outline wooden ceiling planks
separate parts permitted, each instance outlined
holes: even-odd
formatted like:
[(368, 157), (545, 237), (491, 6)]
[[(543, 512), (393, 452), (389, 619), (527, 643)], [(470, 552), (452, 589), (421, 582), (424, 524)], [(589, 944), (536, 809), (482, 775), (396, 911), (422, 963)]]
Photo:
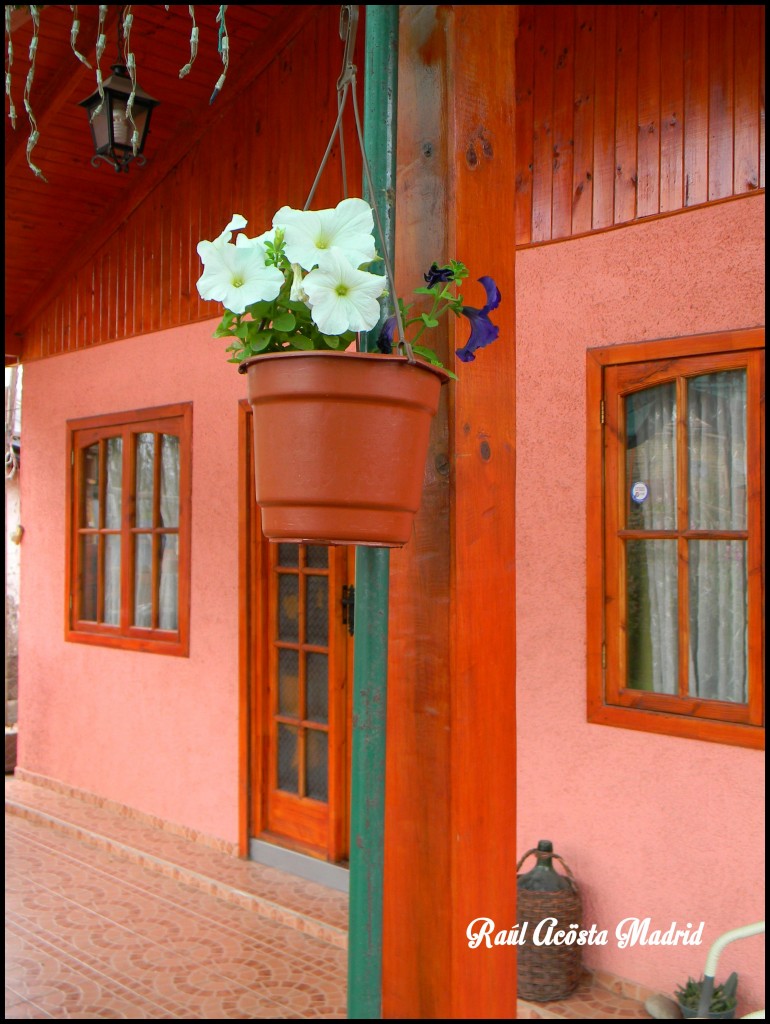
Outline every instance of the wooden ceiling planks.
[[(217, 47), (219, 5), (196, 5), (195, 14), (200, 34), (198, 54), (189, 74), (180, 80), (178, 71), (189, 61), (191, 22), (187, 5), (136, 5), (130, 41), (136, 60), (138, 85), (161, 102), (154, 112), (145, 153), (148, 165), (119, 174), (107, 166), (92, 167), (90, 161), (93, 151), (86, 115), (78, 102), (95, 91), (95, 47), (98, 19), (97, 5), (78, 6), (81, 25), (75, 46), (93, 64), (90, 70), (77, 60), (69, 44), (73, 13), (68, 5), (42, 7), (34, 77), (29, 98), (41, 137), (30, 156), (48, 181), (37, 179), (27, 165), (26, 150), (31, 127), (23, 105), (33, 24), (26, 10), (14, 12), (12, 24), (13, 63), (11, 67), (11, 90), (18, 118), (15, 131), (6, 117), (5, 137), (6, 265), (6, 345), (16, 350), (18, 338), (50, 292), (68, 275), (75, 275), (109, 237), (219, 118), (229, 97), (264, 67), (311, 13), (311, 6), (231, 5), (225, 14), (231, 52), (227, 77), (217, 104), (208, 103), (223, 66)], [(107, 44), (100, 64), (105, 79), (118, 59), (118, 7), (109, 6), (106, 25)]]

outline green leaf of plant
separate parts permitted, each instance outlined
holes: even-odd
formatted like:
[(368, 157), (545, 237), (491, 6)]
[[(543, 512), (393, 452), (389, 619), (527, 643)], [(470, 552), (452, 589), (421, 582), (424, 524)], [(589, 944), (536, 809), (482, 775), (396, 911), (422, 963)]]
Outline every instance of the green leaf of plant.
[(292, 348), (300, 350), (312, 350), (314, 346), (312, 339), (303, 335), (292, 335), (291, 340)]
[(217, 338), (231, 334), (231, 327), (236, 318), (235, 314), (227, 312), (224, 316), (217, 328), (213, 336)]
[(421, 320), (425, 323), (426, 327), (430, 327), (430, 328), (438, 326), (438, 322), (435, 318), (431, 317), (427, 314), (423, 313), (421, 316)]
[(259, 332), (251, 339), (249, 347), (253, 356), (265, 350), (273, 339), (273, 334), (270, 330), (263, 332)]
[(283, 332), (290, 332), (296, 327), (296, 319), (292, 312), (286, 311), (275, 316), (272, 322), (272, 329)]

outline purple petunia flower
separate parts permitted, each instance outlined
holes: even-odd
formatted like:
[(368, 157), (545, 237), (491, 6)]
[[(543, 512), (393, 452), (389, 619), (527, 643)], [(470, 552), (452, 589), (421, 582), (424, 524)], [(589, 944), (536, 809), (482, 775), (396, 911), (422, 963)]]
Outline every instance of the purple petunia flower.
[(461, 311), (469, 320), (471, 324), (471, 334), (465, 346), (456, 350), (457, 357), (464, 362), (469, 362), (475, 360), (475, 352), (496, 340), (499, 334), (499, 328), (490, 321), (488, 314), (499, 306), (501, 299), (500, 291), (492, 278), (488, 276), (483, 276), (477, 280), (485, 287), (487, 298), (487, 304), (481, 309), (463, 306)]
[(423, 275), (428, 288), (432, 288), (436, 283), (447, 283), (454, 280), (454, 273), (449, 266), (441, 268), (434, 262), (431, 266), (429, 271)]
[(393, 338), (397, 325), (397, 320), (395, 314), (387, 319), (382, 326), (377, 342), (377, 346), (380, 352), (384, 354), (392, 354), (393, 348)]

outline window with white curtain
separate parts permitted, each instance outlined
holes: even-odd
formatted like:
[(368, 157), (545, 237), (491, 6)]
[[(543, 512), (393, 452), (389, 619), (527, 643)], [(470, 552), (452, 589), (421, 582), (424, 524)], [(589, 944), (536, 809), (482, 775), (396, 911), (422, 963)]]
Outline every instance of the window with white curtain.
[(764, 332), (756, 330), (589, 351), (589, 411), (588, 437), (589, 721), (753, 746), (764, 743), (763, 614), (764, 465), (763, 458)]
[(70, 441), (68, 588), (68, 639), (186, 656), (189, 649), (189, 543), (192, 407), (187, 404), (91, 418), (67, 423)]

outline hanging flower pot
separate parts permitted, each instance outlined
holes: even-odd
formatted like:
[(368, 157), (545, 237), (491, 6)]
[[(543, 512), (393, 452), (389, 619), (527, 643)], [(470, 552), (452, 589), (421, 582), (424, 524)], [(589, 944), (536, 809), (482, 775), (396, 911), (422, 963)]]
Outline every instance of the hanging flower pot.
[(420, 502), (431, 421), (437, 410), (441, 386), (450, 378), (444, 370), (422, 362), (410, 363), (401, 356), (347, 352), (312, 351), (270, 354), (245, 361), (239, 369), (248, 375), (248, 399), (253, 411), (256, 499), (261, 509), (263, 533), (269, 540), (396, 547), (407, 543)]
[[(197, 245), (205, 270), (196, 284), (202, 298), (224, 302), (227, 311), (214, 336), (231, 338), (227, 351), (248, 377), (248, 397), (253, 410), (256, 498), (262, 510), (263, 532), (270, 540), (397, 547), (407, 543), (420, 499), (431, 421), (437, 410), (441, 385), (456, 376), (443, 368), (432, 349), (416, 342), (449, 311), (471, 323), (470, 339), (455, 353), (462, 363), (475, 360), (475, 352), (497, 339), (499, 329), (488, 316), (500, 304), (500, 293), (491, 277), (479, 278), (488, 298), (482, 309), (466, 306), (456, 287), (469, 275), (466, 266), (452, 259), (445, 267), (434, 263), (424, 276), (425, 285), (414, 290), (424, 309), (415, 312), (400, 299), (394, 302), (394, 313), (383, 322), (380, 301), (389, 283), (391, 296), (395, 296), (392, 271), (384, 255), (387, 277), (370, 272), (378, 260), (373, 233), (373, 209), (361, 199), (349, 198), (330, 210), (300, 211), (283, 206), (274, 216), (272, 229), (253, 239), (241, 233), (233, 243), (232, 234), (246, 227), (246, 219), (236, 213), (218, 239)], [(380, 324), (376, 353), (353, 351), (358, 332), (371, 331)]]

